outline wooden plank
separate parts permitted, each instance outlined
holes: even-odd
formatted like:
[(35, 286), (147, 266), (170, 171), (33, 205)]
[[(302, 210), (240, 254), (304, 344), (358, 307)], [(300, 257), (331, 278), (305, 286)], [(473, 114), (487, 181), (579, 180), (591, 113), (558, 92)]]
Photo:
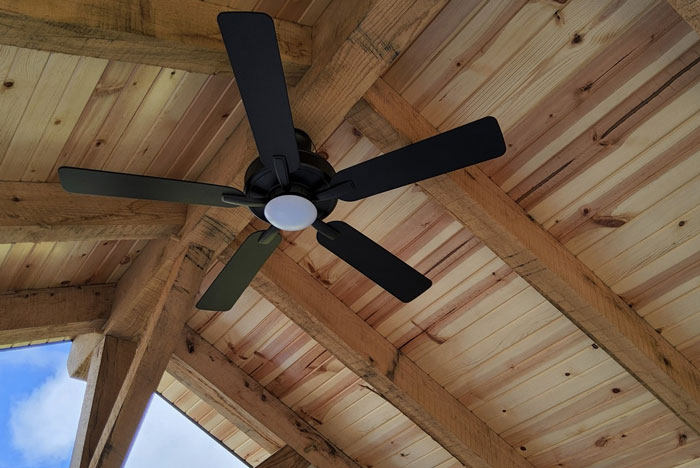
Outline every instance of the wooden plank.
[[(511, 185), (517, 183), (564, 148), (581, 133), (588, 131), (600, 118), (624, 102), (637, 90), (644, 95), (644, 86), (654, 86), (650, 82), (659, 71), (664, 69), (685, 53), (698, 39), (681, 20), (669, 5), (661, 3), (652, 9), (590, 62), (593, 66), (587, 66), (571, 80), (564, 80), (549, 93), (550, 98), (530, 107), (527, 119), (522, 119), (505, 131), (510, 145), (506, 156), (482, 165), (482, 169), (500, 185), (508, 179)], [(672, 76), (677, 70), (649, 90), (650, 94)], [(601, 135), (610, 127), (611, 123), (596, 131)], [(612, 118), (614, 123), (623, 115)]]
[(184, 252), (173, 264), (172, 272), (166, 282), (169, 286), (159, 301), (145, 328), (136, 348), (134, 356), (124, 377), (103, 428), (96, 443), (88, 467), (93, 468), (120, 468), (124, 462), (151, 395), (156, 390), (185, 322), (187, 315), (193, 306), (195, 296), (212, 252), (193, 247)]
[(136, 347), (135, 343), (109, 336), (102, 336), (94, 352), (94, 357), (90, 364), (87, 379), (87, 384), (74, 447), (71, 459), (70, 468), (86, 468), (90, 461), (114, 403), (134, 357)]
[(51, 54), (42, 70), (40, 77), (23, 113), (15, 117), (17, 126), (0, 165), (0, 170), (3, 180), (21, 180), (31, 156), (37, 147), (45, 128), (49, 125), (50, 119), (72, 77), (80, 58), (76, 56), (67, 56), (60, 54)]
[[(108, 0), (41, 0), (29, 2), (15, 2), (11, 0), (1, 0), (0, 5), (0, 35), (2, 43), (20, 47), (160, 66), (210, 74), (232, 72), (216, 20), (217, 14), (230, 8), (196, 0), (181, 0), (175, 9), (168, 0), (130, 1)], [(288, 83), (295, 84), (311, 64), (311, 27), (280, 20), (274, 20), (283, 66)]]
[[(125, 89), (133, 85), (131, 79), (140, 68), (157, 68), (130, 63), (111, 61), (106, 61), (107, 63), (97, 82), (91, 90), (88, 99), (79, 110), (67, 137), (61, 144), (53, 159), (49, 161), (41, 161), (35, 175), (41, 181), (59, 182), (57, 169), (61, 166), (81, 166), (85, 164), (84, 159), (86, 154), (96, 145), (102, 145), (102, 141), (98, 141), (98, 133), (109, 117), (113, 108), (119, 103), (121, 110), (125, 108), (123, 103), (127, 96), (122, 97), (122, 92), (126, 93)], [(137, 84), (136, 88), (143, 88)], [(129, 91), (130, 96), (134, 95)]]
[(115, 287), (111, 285), (98, 285), (94, 286), (70, 287), (18, 291), (0, 292), (0, 344), (10, 344), (21, 342), (80, 335), (99, 330), (109, 314)]
[(358, 468), (357, 464), (271, 393), (249, 376), (222, 353), (191, 330), (179, 338), (167, 371), (225, 417), (232, 412), (248, 415), (252, 419), (266, 425), (268, 430), (274, 433), (308, 462), (319, 468), (333, 467)]
[(283, 312), (294, 322), (315, 339), (349, 368), (370, 384), (384, 398), (397, 408), (465, 465), (476, 467), (527, 467), (531, 466), (523, 457), (404, 354), (388, 341), (293, 260), (283, 252), (276, 250), (251, 284), (254, 289)]
[(185, 221), (186, 206), (179, 204), (140, 200), (88, 196), (68, 193), (59, 184), (51, 183), (11, 182), (0, 182), (0, 243), (94, 240), (147, 239), (167, 237), (177, 233)]
[(107, 60), (88, 57), (80, 57), (78, 64), (53, 113), (48, 120), (48, 124), (39, 139), (34, 132), (32, 139), (37, 141), (32, 155), (25, 155), (27, 168), (21, 180), (42, 182), (46, 181), (64, 146), (69, 139), (100, 79), (108, 64)]
[(669, 3), (679, 14), (694, 30), (700, 34), (700, 0), (668, 0)]
[(307, 460), (301, 456), (289, 446), (284, 446), (263, 462), (256, 468), (306, 468), (310, 466)]
[[(529, 218), (526, 213), (477, 167), (471, 167), (463, 171), (421, 182), (420, 186), (447, 209), (523, 278), (588, 335), (602, 345), (606, 351), (693, 429), (700, 432), (700, 371), (692, 364), (556, 239)], [(385, 151), (412, 141), (419, 141), (439, 132), (382, 80), (378, 80), (365, 97), (369, 104), (359, 104), (350, 119)]]

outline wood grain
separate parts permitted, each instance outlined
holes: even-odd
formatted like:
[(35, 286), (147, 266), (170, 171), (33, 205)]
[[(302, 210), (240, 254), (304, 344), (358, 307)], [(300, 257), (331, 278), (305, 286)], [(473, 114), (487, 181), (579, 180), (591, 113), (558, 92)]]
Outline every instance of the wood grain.
[(180, 204), (128, 199), (89, 196), (68, 193), (57, 183), (0, 182), (0, 243), (21, 242), (74, 241), (91, 240), (146, 239), (169, 237), (178, 232), (185, 220), (186, 207)]
[[(553, 237), (530, 219), (520, 207), (475, 166), (464, 170), (423, 182), (418, 184), (447, 209), (522, 277), (583, 331), (594, 339), (615, 359), (683, 420), (697, 431), (700, 431), (700, 371), (660, 335), (587, 267), (577, 259)], [(418, 141), (439, 133), (402, 98), (381, 80), (365, 95), (369, 105), (410, 142)], [(369, 136), (374, 130), (366, 127), (361, 129)], [(361, 126), (362, 120), (357, 118), (357, 124)]]
[(163, 295), (149, 321), (137, 345), (133, 359), (123, 380), (95, 447), (88, 467), (93, 468), (122, 467), (149, 400), (156, 389), (169, 360), (185, 321), (187, 312), (193, 307), (195, 295), (211, 253), (195, 248), (190, 248), (173, 265), (172, 272), (166, 283), (170, 286)]
[(109, 314), (115, 288), (114, 285), (98, 285), (94, 286), (68, 287), (33, 290), (0, 292), (0, 344), (5, 344), (79, 335), (98, 331)]
[(679, 14), (694, 30), (700, 34), (700, 0), (667, 0)]
[(81, 380), (87, 381), (92, 356), (104, 339), (104, 334), (96, 332), (77, 336), (73, 339), (66, 366), (70, 377)]
[(197, 394), (201, 398), (222, 414), (229, 414), (231, 409), (239, 414), (246, 414), (263, 424), (310, 463), (319, 468), (331, 467), (358, 468), (358, 465), (282, 402), (229, 360), (226, 356), (191, 330), (179, 339), (172, 358), (168, 366), (168, 372)]
[(99, 439), (107, 422), (108, 417), (134, 357), (136, 348), (135, 343), (109, 336), (103, 336), (94, 351), (93, 359), (90, 363), (87, 378), (87, 384), (79, 421), (77, 433), (70, 464), (70, 468), (86, 468), (89, 464)]
[[(173, 8), (169, 0), (150, 0), (146, 2), (127, 0), (111, 0), (107, 2), (96, 0), (45, 0), (19, 3), (8, 0), (0, 2), (1, 33), (2, 43), (20, 47), (160, 66), (204, 73), (231, 73), (231, 68), (216, 21), (217, 13), (231, 9), (224, 6), (193, 0), (178, 1), (178, 8)], [(294, 85), (311, 65), (311, 27), (276, 19), (275, 24), (283, 66), (288, 83)]]

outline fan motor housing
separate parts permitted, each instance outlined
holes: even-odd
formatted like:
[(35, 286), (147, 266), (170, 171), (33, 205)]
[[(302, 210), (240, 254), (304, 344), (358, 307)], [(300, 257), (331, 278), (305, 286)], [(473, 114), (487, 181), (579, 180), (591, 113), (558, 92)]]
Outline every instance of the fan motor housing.
[[(308, 199), (313, 203), (317, 210), (319, 219), (323, 219), (331, 213), (337, 204), (337, 199), (318, 201), (313, 200), (313, 194), (328, 187), (335, 172), (331, 165), (321, 156), (311, 151), (312, 145), (311, 140), (305, 132), (295, 129), (297, 144), (299, 150), (300, 164), (298, 170), (289, 175), (290, 183), (286, 189), (280, 185), (274, 170), (265, 166), (260, 158), (256, 158), (246, 170), (244, 191), (247, 197), (254, 199), (261, 199), (267, 202), (278, 196), (286, 194), (298, 195)], [(257, 217), (265, 222), (269, 222), (264, 215), (264, 207), (250, 207), (251, 212)]]

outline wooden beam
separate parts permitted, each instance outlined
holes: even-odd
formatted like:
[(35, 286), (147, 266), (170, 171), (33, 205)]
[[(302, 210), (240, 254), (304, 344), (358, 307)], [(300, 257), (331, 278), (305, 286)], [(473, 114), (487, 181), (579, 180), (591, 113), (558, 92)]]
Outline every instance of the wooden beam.
[(167, 371), (220, 413), (226, 415), (232, 412), (248, 415), (250, 419), (259, 421), (309, 463), (319, 468), (359, 468), (358, 464), (351, 459), (293, 411), (232, 362), (221, 352), (198, 335), (193, 330), (189, 330), (180, 337), (174, 351), (173, 357), (167, 367)]
[(70, 377), (81, 380), (87, 381), (91, 358), (94, 352), (103, 340), (105, 335), (101, 333), (91, 333), (77, 336), (73, 339), (67, 361), (67, 370)]
[(62, 241), (134, 239), (150, 239), (167, 237), (177, 233), (185, 222), (186, 205), (140, 200), (87, 196), (68, 193), (56, 183), (0, 182), (0, 243)]
[[(201, 370), (194, 371), (198, 374), (193, 378), (192, 373), (184, 362), (192, 362), (187, 360), (190, 356), (185, 356), (185, 360), (179, 360), (177, 356), (178, 350), (182, 354), (186, 349), (188, 353), (198, 351), (201, 357), (201, 352), (210, 352), (219, 359), (219, 364), (223, 366), (218, 372), (227, 373), (231, 370), (224, 365), (220, 355), (213, 352), (215, 348), (195, 336), (193, 330), (186, 330), (180, 343), (186, 343), (186, 348), (176, 347), (173, 357), (168, 365), (168, 371), (193, 392), (201, 398), (236, 427), (268, 452), (273, 453), (285, 445), (285, 441), (278, 436), (271, 430), (248, 412), (235, 400), (228, 397), (229, 393), (224, 389), (213, 386), (210, 379), (203, 378)], [(206, 364), (213, 367), (213, 361)], [(236, 369), (240, 375), (240, 370)]]
[(192, 310), (195, 295), (203, 277), (204, 269), (210, 258), (210, 252), (195, 248), (191, 248), (174, 263), (171, 275), (167, 282), (171, 287), (162, 297), (151, 316), (135, 350), (134, 356), (127, 371), (93, 451), (89, 464), (89, 468), (120, 468), (124, 462), (149, 400), (157, 388), (185, 322), (187, 314)]
[[(0, 42), (7, 45), (153, 65), (209, 74), (232, 72), (216, 21), (217, 13), (232, 9), (215, 3), (196, 0), (178, 0), (176, 9), (170, 0), (36, 0), (28, 1), (0, 0)], [(311, 64), (311, 27), (275, 19), (275, 23), (285, 76), (290, 84), (295, 84)]]
[(472, 467), (514, 468), (532, 466), (526, 459), (404, 354), (342, 302), (317, 280), (279, 249), (270, 258), (253, 281), (251, 286), (353, 371), (370, 384), (378, 393), (402, 412), (461, 462)]
[[(290, 90), (290, 101), (296, 126), (305, 130), (317, 142), (324, 141), (342, 121), (349, 110), (373, 83), (379, 77), (443, 7), (447, 0), (379, 0), (373, 1), (358, 0), (351, 2), (355, 10), (336, 2), (332, 3), (317, 25), (318, 35), (324, 38), (327, 51), (319, 55), (297, 86)], [(191, 243), (211, 248), (217, 255), (253, 218), (248, 210), (191, 206), (178, 240), (150, 242), (119, 283), (113, 312), (105, 328), (108, 333), (129, 339), (138, 334), (161, 291), (172, 261)], [(205, 169), (199, 180), (210, 183), (242, 187), (246, 167), (256, 157), (257, 153), (248, 122), (244, 121), (235, 130)]]
[[(694, 430), (700, 434), (700, 371), (556, 239), (535, 222), (506, 194), (477, 167), (470, 168), (419, 183), (420, 187), (454, 215), (458, 220), (585, 333), (597, 342), (620, 364)], [(439, 133), (434, 127), (381, 79), (364, 95), (368, 104), (359, 103), (349, 116), (349, 120), (385, 152), (407, 143), (421, 140)], [(400, 134), (387, 137), (393, 132)]]
[(257, 468), (309, 468), (309, 462), (301, 456), (289, 446), (285, 446), (277, 451), (270, 457), (257, 466)]
[(688, 24), (700, 35), (700, 0), (667, 0), (671, 5)]
[(115, 288), (114, 285), (98, 285), (94, 286), (70, 287), (5, 292), (0, 293), (0, 344), (9, 344), (54, 338), (71, 337), (99, 330), (109, 314)]
[(87, 384), (74, 447), (70, 464), (70, 468), (86, 468), (89, 464), (123, 382), (135, 356), (136, 344), (132, 342), (109, 336), (100, 336), (87, 375)]

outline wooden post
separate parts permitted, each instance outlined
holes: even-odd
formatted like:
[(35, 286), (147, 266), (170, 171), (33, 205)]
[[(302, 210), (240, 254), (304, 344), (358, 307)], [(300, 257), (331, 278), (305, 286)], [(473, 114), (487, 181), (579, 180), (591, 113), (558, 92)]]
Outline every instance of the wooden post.
[(70, 468), (86, 468), (89, 464), (123, 382), (135, 356), (136, 344), (128, 341), (109, 336), (103, 336), (94, 351), (87, 375), (87, 384), (71, 461)]
[(171, 285), (164, 294), (150, 318), (135, 350), (134, 356), (124, 377), (103, 428), (94, 447), (88, 466), (92, 468), (119, 468), (124, 462), (149, 400), (156, 389), (169, 360), (185, 321), (187, 314), (193, 306), (195, 295), (203, 277), (204, 269), (210, 258), (210, 253), (191, 247), (175, 264), (167, 283)]

